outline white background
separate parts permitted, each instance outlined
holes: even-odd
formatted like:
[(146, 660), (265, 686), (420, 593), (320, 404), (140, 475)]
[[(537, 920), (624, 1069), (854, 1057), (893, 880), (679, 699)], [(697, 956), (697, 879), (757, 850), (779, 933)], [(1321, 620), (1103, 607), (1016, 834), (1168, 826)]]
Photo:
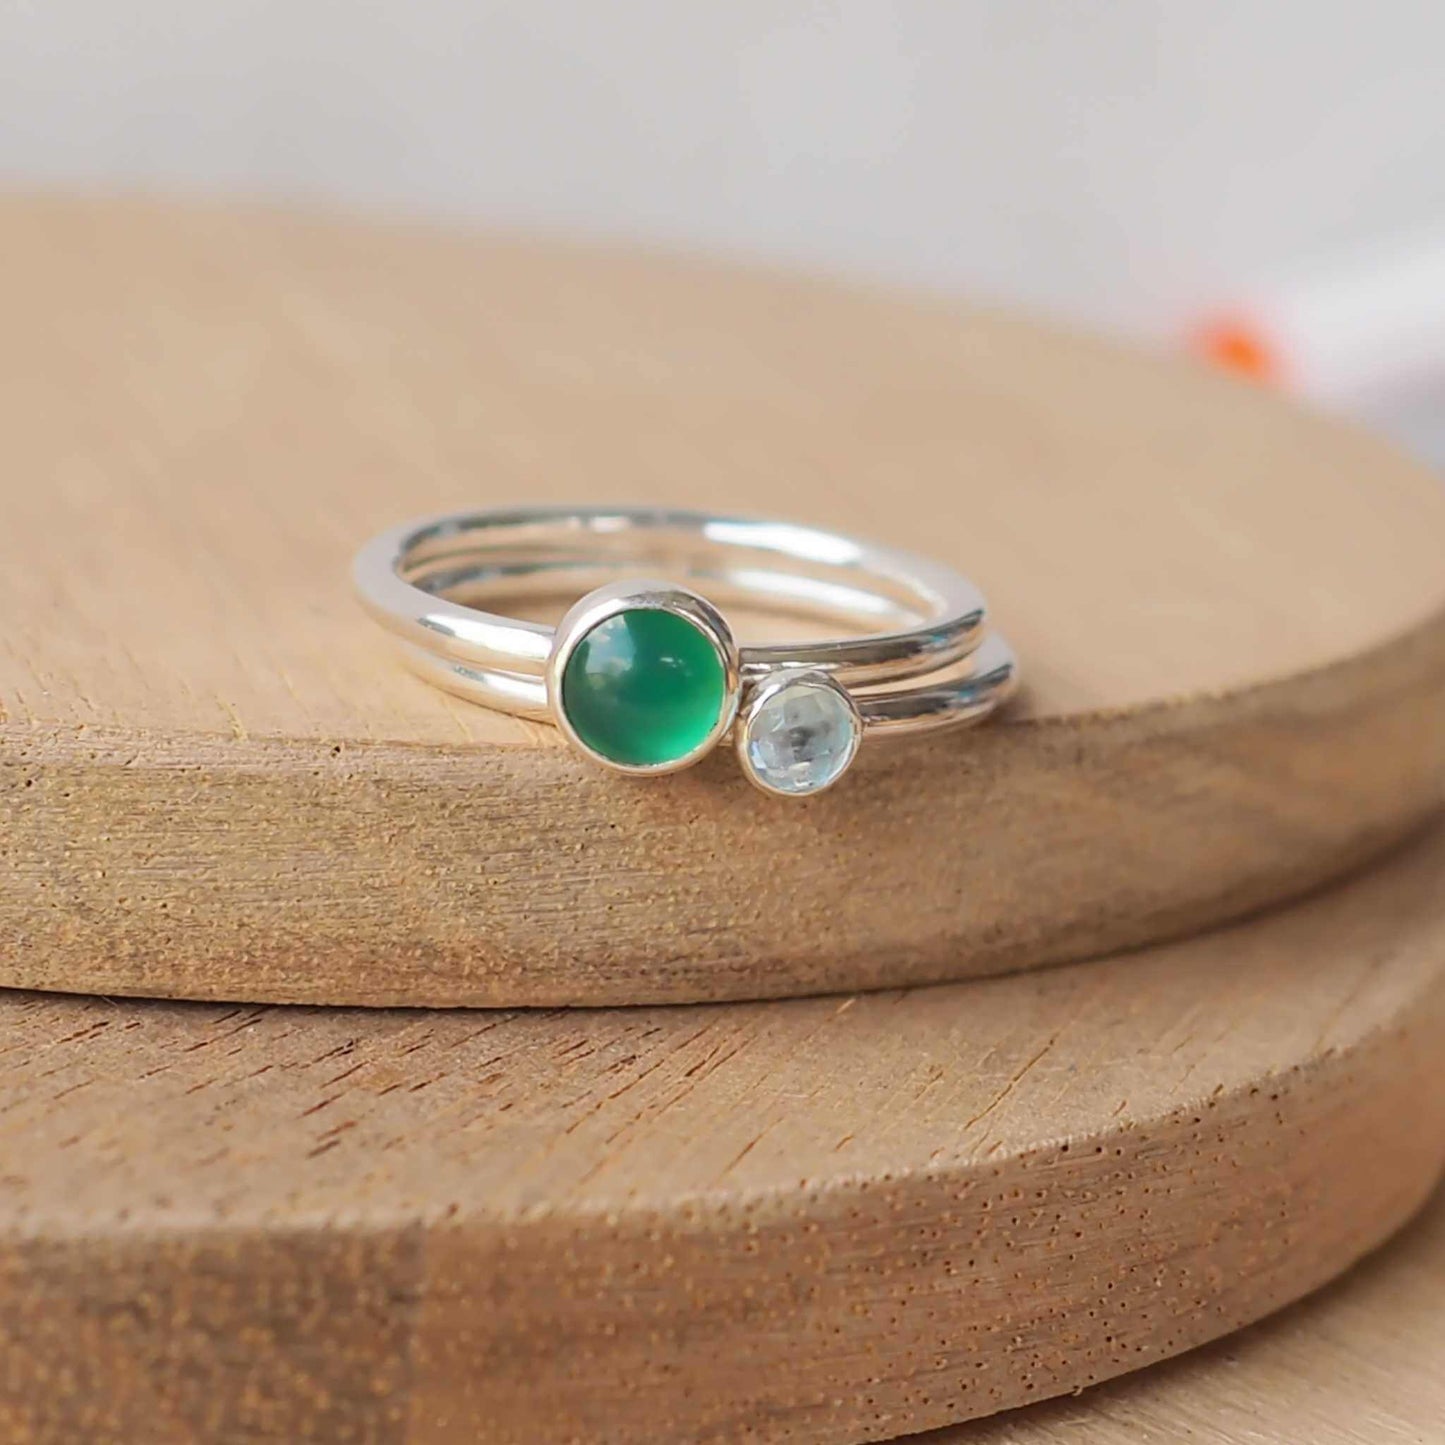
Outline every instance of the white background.
[(0, 0), (0, 181), (126, 186), (293, 197), (579, 233), (630, 236), (914, 281), (1027, 304), (1123, 329), (1164, 335), (1197, 306), (1311, 255), (1445, 219), (1445, 4), (1440, 0), (993, 0), (834, 0), (834, 4), (731, 0)]

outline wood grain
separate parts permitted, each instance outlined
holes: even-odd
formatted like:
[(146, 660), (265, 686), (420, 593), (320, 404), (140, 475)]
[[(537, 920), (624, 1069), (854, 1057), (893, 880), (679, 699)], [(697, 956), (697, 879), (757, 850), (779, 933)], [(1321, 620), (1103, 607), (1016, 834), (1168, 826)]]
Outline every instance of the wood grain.
[(0, 1438), (33, 1442), (459, 1445), (463, 1442), (856, 1442), (940, 1425), (1080, 1388), (1220, 1336), (1317, 1286), (1377, 1244), (1425, 1198), (1445, 1153), (1445, 1097), (1438, 1087), (1445, 1003), (1445, 834), (1437, 834), (1350, 885), (1243, 926), (1112, 960), (921, 990), (690, 1008), (494, 1013), (292, 1009), (9, 995), (0, 1014)]
[[(892, 986), (1053, 963), (1183, 933), (1301, 892), (1375, 855), (1438, 806), (1445, 783), (1445, 489), (1375, 441), (1219, 378), (985, 313), (720, 266), (255, 213), (32, 199), (1, 205), (5, 473), (0, 578), (0, 981), (28, 987), (239, 1000), (435, 1005), (659, 1002)], [(346, 559), (372, 530), (421, 511), (516, 499), (663, 500), (814, 519), (956, 559), (979, 579), (1028, 667), (1029, 692), (1007, 722), (970, 733), (868, 748), (845, 788), (802, 806), (761, 798), (726, 759), (647, 785), (602, 775), (565, 752), (553, 732), (450, 701), (402, 673), (347, 596)]]
[(1436, 1194), (1423, 1219), (1337, 1285), (1276, 1318), (1204, 1350), (1076, 1397), (927, 1435), (918, 1445), (1138, 1445), (1142, 1442), (1188, 1441), (1195, 1445), (1430, 1445), (1445, 1436), (1445, 1379), (1439, 1366), (1445, 1357), (1445, 1195)]

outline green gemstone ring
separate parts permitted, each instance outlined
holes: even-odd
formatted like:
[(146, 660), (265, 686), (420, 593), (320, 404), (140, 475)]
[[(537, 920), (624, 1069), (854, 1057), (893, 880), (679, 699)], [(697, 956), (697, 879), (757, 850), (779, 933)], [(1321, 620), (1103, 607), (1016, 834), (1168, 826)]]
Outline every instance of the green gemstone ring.
[[(957, 726), (990, 716), (1017, 684), (1017, 665), (1005, 642), (987, 629), (984, 599), (963, 576), (927, 558), (794, 524), (662, 509), (589, 507), (498, 510), (431, 518), (390, 530), (360, 550), (352, 572), (367, 611), (401, 639), (404, 660), (428, 681), (485, 706), (555, 724), (578, 753), (619, 773), (657, 776), (690, 767), (730, 736), (745, 775), (766, 792), (789, 797), (811, 796), (833, 785), (851, 767), (863, 737)], [(710, 597), (850, 628), (846, 635), (742, 646)], [(555, 628), (495, 611), (501, 598), (579, 593)]]

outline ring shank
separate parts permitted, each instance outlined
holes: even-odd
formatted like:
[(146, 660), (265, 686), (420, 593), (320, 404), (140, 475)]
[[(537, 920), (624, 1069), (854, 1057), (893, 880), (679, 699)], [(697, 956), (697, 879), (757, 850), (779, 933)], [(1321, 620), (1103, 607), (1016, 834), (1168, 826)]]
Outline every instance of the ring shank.
[(823, 640), (755, 644), (739, 648), (741, 676), (759, 678), (787, 669), (826, 672), (851, 691), (865, 729), (913, 733), (975, 720), (993, 710), (1015, 686), (1014, 654), (997, 634), (986, 635), (985, 599), (964, 576), (929, 559), (792, 524), (655, 508), (533, 508), (456, 514), (409, 523), (382, 534), (360, 551), (353, 566), (357, 590), (370, 613), (401, 640), (406, 665), (436, 686), (489, 708), (540, 721), (555, 721), (544, 677), (556, 636), (551, 626), (487, 610), (501, 600), (581, 595), (638, 574), (663, 577), (696, 588), (712, 600), (849, 627), (852, 634)]
[(406, 642), (482, 671), (541, 676), (552, 646), (551, 627), (466, 606), (457, 595), (483, 598), (490, 593), (569, 588), (580, 594), (631, 569), (713, 588), (727, 600), (865, 626), (865, 634), (834, 639), (760, 644), (741, 648), (744, 673), (793, 664), (830, 672), (845, 684), (867, 685), (934, 670), (966, 657), (978, 643), (985, 621), (984, 599), (966, 578), (927, 559), (801, 526), (665, 509), (537, 509), (460, 514), (403, 525), (381, 535), (359, 553), (353, 570), (359, 593), (374, 617)]

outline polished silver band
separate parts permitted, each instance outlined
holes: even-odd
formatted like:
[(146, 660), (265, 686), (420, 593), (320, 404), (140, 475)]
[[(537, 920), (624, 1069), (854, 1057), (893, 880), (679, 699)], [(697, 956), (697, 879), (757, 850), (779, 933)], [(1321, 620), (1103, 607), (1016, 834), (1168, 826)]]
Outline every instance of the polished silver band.
[[(366, 544), (353, 563), (357, 591), (372, 616), (401, 640), (403, 660), (429, 682), (487, 707), (556, 724), (582, 752), (624, 772), (662, 773), (693, 762), (732, 729), (749, 776), (766, 789), (794, 794), (817, 791), (818, 786), (775, 787), (749, 763), (746, 734), (758, 709), (766, 711), (773, 753), (808, 741), (792, 735), (828, 712), (839, 729), (844, 711), (856, 720), (855, 732), (906, 732), (976, 721), (996, 708), (1016, 683), (1017, 664), (1002, 638), (986, 632), (985, 599), (965, 577), (929, 559), (799, 525), (654, 508), (524, 508), (445, 515), (395, 527)], [(566, 699), (568, 669), (583, 641), (610, 619), (640, 610), (676, 615), (693, 625), (716, 649), (725, 697), (711, 728), (677, 756), (643, 761), (600, 751)], [(799, 615), (851, 629), (839, 638), (738, 646), (717, 606), (740, 605), (771, 614)], [(490, 602), (560, 595), (583, 596), (557, 628), (484, 609)]]

